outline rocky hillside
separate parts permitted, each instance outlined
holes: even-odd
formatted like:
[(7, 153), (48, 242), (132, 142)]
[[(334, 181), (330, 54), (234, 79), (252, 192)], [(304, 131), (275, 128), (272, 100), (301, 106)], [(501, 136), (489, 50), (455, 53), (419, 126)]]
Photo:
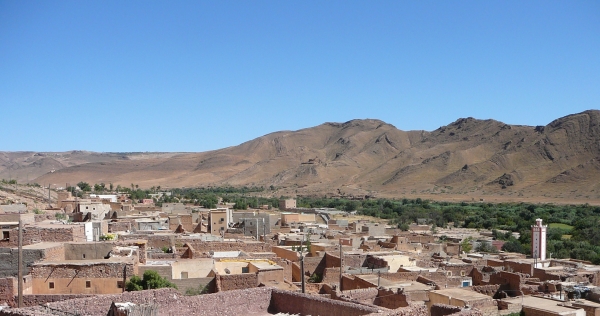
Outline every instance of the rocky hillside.
[[(145, 187), (155, 186), (258, 185), (279, 187), (280, 193), (299, 194), (329, 194), (405, 196), (414, 195), (442, 195), (536, 197), (579, 199), (600, 199), (600, 111), (591, 110), (558, 119), (545, 126), (534, 127), (509, 125), (498, 121), (463, 118), (431, 132), (421, 131), (402, 131), (380, 120), (354, 120), (344, 123), (327, 123), (307, 129), (272, 133), (236, 146), (210, 152), (166, 155), (150, 155), (134, 158), (120, 154), (95, 154), (94, 159), (83, 163), (46, 156), (47, 159), (38, 159), (40, 165), (51, 166), (54, 170), (31, 180), (40, 183), (110, 182), (127, 186), (132, 183)], [(0, 159), (6, 173), (17, 160), (9, 158), (12, 153), (3, 153)]]

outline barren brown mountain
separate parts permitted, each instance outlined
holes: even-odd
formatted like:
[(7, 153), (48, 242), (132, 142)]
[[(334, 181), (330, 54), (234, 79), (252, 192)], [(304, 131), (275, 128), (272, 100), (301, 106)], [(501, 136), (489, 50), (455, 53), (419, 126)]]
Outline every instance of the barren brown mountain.
[[(354, 120), (344, 123), (327, 123), (307, 129), (272, 133), (233, 147), (201, 153), (167, 154), (108, 154), (88, 153), (90, 160), (60, 159), (53, 156), (67, 154), (47, 153), (44, 159), (33, 159), (36, 153), (27, 153), (32, 161), (55, 169), (36, 178), (30, 177), (31, 182), (61, 184), (83, 181), (94, 183), (110, 183), (128, 186), (132, 183), (145, 187), (155, 186), (170, 187), (220, 185), (240, 185), (274, 186), (279, 188), (279, 193), (291, 194), (404, 196), (461, 197), (509, 197), (514, 200), (533, 198), (561, 199), (571, 201), (600, 200), (600, 111), (591, 110), (558, 119), (545, 126), (536, 127), (508, 125), (498, 121), (463, 118), (431, 132), (421, 131), (402, 131), (387, 123), (377, 120)], [(4, 170), (0, 170), (5, 178), (8, 171), (20, 174), (21, 180), (25, 171), (33, 175), (32, 167), (12, 157), (16, 153), (3, 153), (1, 157)]]

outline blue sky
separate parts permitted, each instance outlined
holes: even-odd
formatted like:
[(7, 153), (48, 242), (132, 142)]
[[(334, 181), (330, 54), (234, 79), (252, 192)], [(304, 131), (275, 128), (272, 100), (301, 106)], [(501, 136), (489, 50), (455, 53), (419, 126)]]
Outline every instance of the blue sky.
[(509, 124), (542, 125), (566, 115), (600, 107), (600, 1), (162, 1), (0, 1), (0, 122), (3, 134), (0, 151), (64, 151), (69, 150), (116, 151), (205, 151), (235, 145), (274, 131), (302, 129), (326, 122), (342, 122), (357, 118), (378, 118), (404, 130), (433, 130), (463, 117), (492, 118)]

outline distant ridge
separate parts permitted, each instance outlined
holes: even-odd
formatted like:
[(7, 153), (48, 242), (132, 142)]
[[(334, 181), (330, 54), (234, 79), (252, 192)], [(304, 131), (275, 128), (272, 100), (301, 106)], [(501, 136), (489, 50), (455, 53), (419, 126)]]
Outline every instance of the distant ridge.
[(274, 132), (233, 147), (201, 153), (123, 153), (119, 154), (83, 152), (55, 153), (0, 153), (0, 174), (7, 179), (9, 174), (16, 175), (24, 182), (24, 174), (29, 174), (31, 182), (60, 184), (84, 181), (92, 183), (111, 183), (128, 186), (132, 183), (145, 187), (160, 185), (164, 187), (241, 185), (274, 186), (280, 190), (275, 194), (408, 196), (415, 195), (480, 197), (486, 195), (511, 197), (517, 200), (521, 197), (586, 200), (600, 199), (600, 110), (590, 110), (560, 118), (544, 126), (516, 126), (493, 120), (462, 118), (432, 131), (402, 131), (392, 125), (376, 119), (354, 120), (343, 123), (328, 123), (295, 131)]

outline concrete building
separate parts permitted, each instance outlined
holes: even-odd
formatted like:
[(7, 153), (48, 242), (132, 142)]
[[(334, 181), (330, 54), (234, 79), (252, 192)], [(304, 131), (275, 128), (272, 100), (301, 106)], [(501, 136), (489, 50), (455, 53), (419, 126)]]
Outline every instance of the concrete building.
[(232, 209), (221, 208), (219, 209), (213, 209), (209, 211), (209, 219), (210, 233), (213, 235), (222, 235), (228, 229), (229, 225), (233, 221), (232, 214)]
[(279, 209), (281, 210), (285, 210), (292, 209), (297, 207), (296, 200), (294, 199), (285, 199), (279, 201)]

